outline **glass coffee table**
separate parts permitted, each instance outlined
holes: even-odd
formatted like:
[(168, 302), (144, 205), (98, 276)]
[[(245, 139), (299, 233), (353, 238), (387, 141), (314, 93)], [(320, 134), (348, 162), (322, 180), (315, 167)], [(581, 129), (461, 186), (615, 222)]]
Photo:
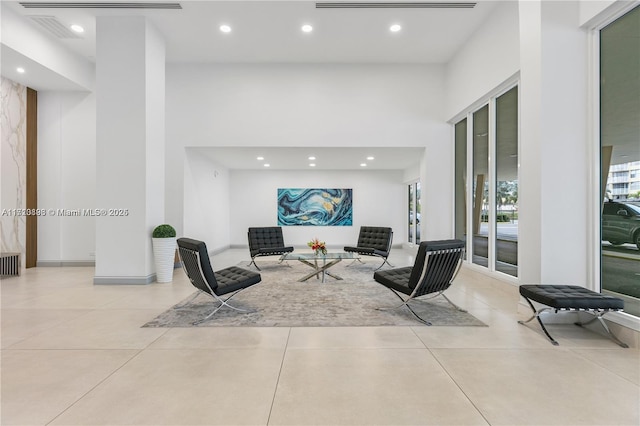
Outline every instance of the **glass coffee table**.
[(354, 260), (359, 259), (359, 255), (356, 253), (338, 252), (330, 252), (324, 255), (316, 255), (313, 253), (287, 253), (281, 256), (280, 260), (297, 260), (313, 269), (314, 271), (297, 280), (300, 282), (304, 282), (314, 276), (318, 279), (322, 278), (322, 282), (325, 282), (325, 274), (337, 280), (343, 280), (340, 276), (331, 273), (327, 270), (344, 259)]

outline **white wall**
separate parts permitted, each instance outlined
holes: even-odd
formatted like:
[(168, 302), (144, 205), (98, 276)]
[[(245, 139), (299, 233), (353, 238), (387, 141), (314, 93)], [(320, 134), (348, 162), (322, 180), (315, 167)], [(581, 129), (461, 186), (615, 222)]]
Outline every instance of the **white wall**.
[(184, 236), (205, 241), (209, 252), (230, 246), (230, 221), (231, 213), (229, 192), (230, 188), (230, 179), (228, 170), (205, 157), (196, 149), (187, 149), (185, 159), (185, 176), (184, 199), (185, 208), (184, 217), (184, 227), (182, 232), (178, 232), (178, 236)]
[(38, 219), (38, 264), (42, 265), (69, 262), (93, 262), (95, 250), (95, 217), (62, 216), (57, 213), (57, 209), (87, 209), (96, 208), (96, 134), (95, 95), (87, 92), (38, 92), (38, 208), (56, 211)]
[(330, 171), (228, 170), (204, 156), (196, 149), (187, 149), (185, 165), (185, 218), (184, 231), (178, 235), (206, 241), (210, 253), (230, 246), (247, 247), (247, 228), (254, 226), (277, 226), (277, 188), (353, 188), (353, 226), (343, 227), (288, 226), (283, 228), (286, 244), (304, 248), (309, 240), (316, 237), (325, 240), (329, 247), (341, 247), (354, 244), (357, 238), (360, 226), (391, 226), (394, 230), (394, 245), (406, 242), (406, 226), (405, 222), (406, 190), (403, 178), (403, 171)]
[(579, 0), (580, 4), (579, 19), (579, 23), (581, 26), (586, 24), (587, 26), (596, 17), (603, 13), (608, 14), (611, 9), (624, 3), (631, 3), (631, 1), (609, 0)]
[[(271, 170), (265, 171), (231, 170), (230, 175), (230, 197), (229, 201), (230, 217), (229, 227), (231, 245), (247, 246), (247, 228), (254, 226), (277, 226), (277, 188), (353, 188), (353, 226), (339, 227), (293, 226), (283, 227), (285, 242), (290, 245), (305, 247), (307, 242), (316, 237), (326, 242), (329, 248), (356, 244), (360, 226), (388, 226), (394, 229), (394, 245), (406, 242), (406, 232), (405, 215), (406, 210), (405, 189), (402, 171), (334, 171), (330, 173), (319, 171), (285, 171)], [(226, 227), (226, 223), (214, 225)]]
[(452, 118), (486, 95), (518, 71), (520, 66), (519, 59), (519, 24), (518, 1), (506, 1), (495, 7), (494, 11), (484, 24), (473, 34), (464, 46), (446, 66), (446, 110), (445, 115), (447, 120)]
[(154, 228), (165, 222), (164, 215), (164, 125), (165, 55), (164, 40), (145, 17), (115, 17), (99, 16), (97, 20), (97, 38), (96, 97), (97, 101), (96, 128), (96, 153), (99, 161), (96, 168), (96, 198), (102, 209), (127, 209), (126, 215), (102, 215), (96, 219), (96, 266), (94, 283), (146, 284), (154, 280), (154, 270), (151, 235)]
[(442, 107), (444, 100), (444, 70), (442, 66), (420, 65), (254, 64), (244, 65), (184, 64), (167, 66), (167, 220), (176, 225), (180, 234), (183, 224), (183, 207), (182, 200), (185, 148), (207, 146), (425, 146), (449, 141), (449, 130)]
[[(444, 97), (442, 68), (429, 66), (283, 65), (183, 65), (169, 67), (167, 71), (166, 126), (166, 222), (176, 226), (179, 235), (206, 235), (212, 242), (210, 249), (236, 244), (246, 244), (246, 236), (232, 239), (228, 231), (216, 226), (233, 220), (222, 206), (230, 199), (224, 194), (228, 171), (195, 155), (186, 154), (189, 146), (263, 146), (288, 144), (293, 146), (420, 146), (430, 147), (437, 168), (432, 176), (420, 176), (417, 169), (408, 173), (413, 177), (438, 183), (437, 192), (442, 192), (441, 173), (447, 162), (439, 162), (440, 148), (449, 144), (449, 127), (444, 121), (441, 107)], [(96, 107), (95, 94), (75, 92), (41, 92), (39, 108), (40, 184), (39, 205), (48, 208), (91, 208), (96, 207)], [(47, 217), (39, 222), (39, 260), (50, 264), (94, 260), (89, 254), (95, 252), (95, 219), (90, 217)], [(218, 181), (207, 181), (210, 166), (220, 171)], [(197, 202), (184, 205), (191, 215), (183, 217), (183, 199)], [(221, 198), (206, 198), (212, 189), (222, 194)], [(403, 212), (405, 201), (401, 199), (396, 211)], [(199, 209), (207, 214), (199, 218), (192, 216)], [(448, 211), (439, 211), (435, 217), (447, 217)], [(401, 216), (394, 229), (405, 224)], [(397, 178), (399, 184), (407, 179), (406, 174)], [(282, 186), (298, 186), (283, 181)]]

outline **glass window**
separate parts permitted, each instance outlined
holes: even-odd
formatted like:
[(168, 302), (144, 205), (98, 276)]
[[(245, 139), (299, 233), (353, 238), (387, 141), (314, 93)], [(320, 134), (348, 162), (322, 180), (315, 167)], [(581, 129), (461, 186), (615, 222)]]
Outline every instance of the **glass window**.
[(408, 185), (408, 242), (418, 244), (420, 243), (420, 233), (421, 211), (421, 187), (420, 182), (415, 182)]
[(601, 217), (601, 283), (603, 292), (613, 294), (624, 299), (626, 312), (640, 316), (640, 221), (639, 205), (640, 193), (630, 180), (636, 178), (637, 165), (640, 160), (640, 78), (640, 7), (637, 7), (600, 31), (600, 120), (602, 212)]
[(467, 120), (466, 118), (455, 124), (455, 238), (466, 242), (467, 236), (467, 225), (466, 202), (467, 186), (466, 182), (467, 174)]
[(496, 270), (506, 273), (513, 276), (517, 276), (518, 244), (518, 89), (515, 87), (496, 99), (496, 192), (495, 196), (496, 210), (495, 231)]
[(489, 107), (487, 105), (482, 108), (473, 114), (473, 214), (473, 239), (473, 263), (485, 266), (488, 266), (488, 252), (489, 188), (488, 174), (489, 170), (489, 149), (488, 141), (489, 119)]
[(414, 207), (414, 189), (412, 184), (409, 184), (408, 187), (408, 243), (414, 243), (414, 218), (415, 214)]
[[(455, 163), (455, 237), (467, 241), (468, 231), (470, 236), (468, 260), (487, 269), (518, 277), (518, 249), (519, 145), (518, 86), (515, 86), (498, 96), (490, 97), (485, 105), (454, 125)], [(468, 153), (473, 156), (468, 160)], [(467, 200), (471, 200), (469, 207)]]

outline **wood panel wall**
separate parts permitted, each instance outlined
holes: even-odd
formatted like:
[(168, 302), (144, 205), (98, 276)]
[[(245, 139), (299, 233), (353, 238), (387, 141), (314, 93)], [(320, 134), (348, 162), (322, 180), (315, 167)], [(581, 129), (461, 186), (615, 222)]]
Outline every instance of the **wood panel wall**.
[[(26, 161), (26, 209), (37, 209), (37, 91), (27, 87), (27, 100)], [(25, 266), (28, 268), (36, 266), (37, 260), (37, 215), (26, 215), (26, 241)]]

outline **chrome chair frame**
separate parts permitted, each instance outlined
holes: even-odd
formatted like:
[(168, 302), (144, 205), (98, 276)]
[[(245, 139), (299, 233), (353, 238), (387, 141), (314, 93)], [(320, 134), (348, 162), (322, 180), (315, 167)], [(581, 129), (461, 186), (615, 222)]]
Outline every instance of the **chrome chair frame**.
[[(451, 301), (444, 293), (450, 286), (458, 274), (463, 264), (465, 247), (436, 250), (426, 250), (426, 253), (418, 283), (406, 299), (397, 290), (385, 285), (385, 286), (403, 302), (400, 305), (389, 308), (376, 308), (379, 310), (395, 310), (406, 306), (417, 320), (426, 325), (430, 326), (433, 324), (418, 315), (409, 304), (409, 302), (422, 296), (424, 300), (429, 300), (441, 296), (458, 311), (463, 312), (468, 312), (461, 308)], [(455, 267), (450, 277), (447, 281), (431, 288), (428, 281), (428, 273), (441, 276), (449, 273), (451, 267)], [(455, 253), (459, 253), (455, 266), (450, 264), (445, 255)], [(430, 258), (434, 259), (436, 263), (430, 263)], [(434, 267), (435, 271), (429, 269)], [(430, 297), (423, 297), (432, 294)]]
[[(185, 273), (194, 287), (198, 290), (188, 302), (192, 301), (202, 293), (206, 294), (216, 300), (219, 304), (215, 309), (204, 318), (196, 321), (191, 324), (196, 325), (200, 324), (208, 320), (223, 307), (227, 307), (237, 311), (250, 313), (255, 311), (239, 308), (228, 303), (227, 302), (233, 297), (249, 287), (242, 288), (232, 292), (228, 297), (224, 298), (220, 297), (212, 288), (206, 278), (202, 268), (200, 253), (196, 251), (182, 247), (178, 247), (178, 250), (181, 261), (182, 267)], [(190, 275), (186, 265), (187, 262), (196, 264), (199, 272), (199, 275), (195, 278)], [(202, 283), (208, 291), (203, 290), (195, 280), (197, 279), (202, 280)], [(215, 274), (215, 270), (211, 272)]]

